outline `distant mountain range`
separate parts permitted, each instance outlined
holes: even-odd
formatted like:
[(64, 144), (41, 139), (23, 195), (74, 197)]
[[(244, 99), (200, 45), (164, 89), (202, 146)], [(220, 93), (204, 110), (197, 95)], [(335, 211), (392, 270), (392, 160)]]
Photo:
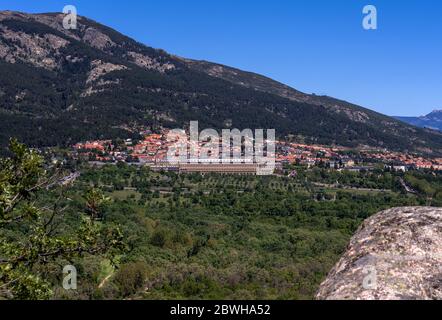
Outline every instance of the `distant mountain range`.
[(428, 128), (436, 130), (442, 131), (442, 110), (435, 110), (425, 116), (415, 117), (399, 117), (401, 116), (394, 117), (397, 119), (406, 123), (419, 127), (424, 128)]
[(230, 126), (236, 128), (275, 128), (279, 137), (290, 136), (305, 143), (334, 144), (352, 147), (371, 146), (400, 151), (415, 151), (423, 153), (442, 155), (442, 133), (414, 127), (392, 118), (350, 103), (329, 97), (306, 94), (266, 77), (215, 63), (182, 58), (137, 42), (112, 29), (84, 17), (78, 17), (76, 30), (65, 30), (62, 25), (64, 15), (58, 13), (32, 14), (8, 11), (0, 11), (0, 150), (6, 146), (9, 137), (14, 136), (34, 147), (60, 145), (64, 146), (90, 139), (136, 137), (139, 128), (144, 126), (174, 128), (183, 128), (192, 120), (198, 120), (201, 128), (221, 129)]

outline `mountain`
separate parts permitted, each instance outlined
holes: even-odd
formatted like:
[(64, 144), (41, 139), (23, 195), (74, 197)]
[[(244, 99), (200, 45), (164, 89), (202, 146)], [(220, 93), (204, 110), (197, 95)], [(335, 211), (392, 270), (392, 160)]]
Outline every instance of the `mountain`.
[(394, 117), (397, 119), (406, 123), (419, 127), (432, 129), (442, 131), (442, 110), (435, 110), (425, 116), (417, 117)]
[(442, 154), (442, 134), (431, 130), (421, 129), (364, 108), (331, 97), (306, 94), (263, 76), (214, 63), (181, 58), (137, 42), (110, 28), (84, 17), (79, 16), (77, 30), (65, 30), (62, 26), (63, 15), (58, 13), (36, 14), (2, 11), (0, 17), (0, 144), (3, 149), (11, 135), (33, 146), (69, 145), (77, 141), (97, 138), (136, 137), (141, 126), (183, 128), (192, 120), (198, 120), (201, 128), (225, 128), (227, 124), (240, 128), (275, 128), (279, 137), (290, 135), (307, 143), (336, 144), (346, 146), (372, 146), (404, 151), (408, 150), (437, 155)]
[(390, 209), (377, 214), (367, 219), (352, 238), (345, 253), (329, 274), (327, 278), (320, 286), (316, 298), (322, 300), (442, 300), (442, 276), (440, 268), (440, 257), (442, 253), (442, 209), (431, 207), (403, 207)]

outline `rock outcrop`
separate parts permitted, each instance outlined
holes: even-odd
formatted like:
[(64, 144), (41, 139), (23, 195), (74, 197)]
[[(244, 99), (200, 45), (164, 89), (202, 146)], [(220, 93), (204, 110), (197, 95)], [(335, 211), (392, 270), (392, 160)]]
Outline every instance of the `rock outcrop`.
[(366, 220), (351, 240), (346, 252), (321, 285), (316, 298), (323, 300), (417, 300), (442, 299), (442, 208), (418, 207), (406, 207), (387, 210), (373, 216)]

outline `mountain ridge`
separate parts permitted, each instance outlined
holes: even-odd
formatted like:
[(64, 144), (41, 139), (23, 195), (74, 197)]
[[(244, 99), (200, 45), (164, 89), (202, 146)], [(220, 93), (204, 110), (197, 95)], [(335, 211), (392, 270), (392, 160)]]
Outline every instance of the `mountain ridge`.
[(276, 128), (280, 137), (289, 135), (307, 143), (335, 144), (354, 147), (365, 146), (420, 152), (437, 155), (442, 153), (442, 135), (429, 130), (412, 127), (394, 119), (362, 107), (330, 97), (306, 94), (267, 77), (214, 63), (183, 58), (144, 45), (110, 28), (85, 17), (78, 17), (76, 30), (65, 30), (62, 26), (63, 14), (56, 13), (36, 14), (2, 11), (0, 17), (0, 93), (0, 145), (4, 146), (10, 136), (16, 136), (33, 146), (56, 145), (67, 145), (80, 140), (136, 136), (139, 126), (160, 127), (184, 127), (191, 120), (199, 120), (202, 127), (223, 128), (227, 121), (237, 128)]
[(423, 128), (427, 128), (442, 131), (442, 110), (435, 109), (433, 111), (426, 115), (418, 117), (411, 117), (395, 116), (396, 119), (415, 126)]

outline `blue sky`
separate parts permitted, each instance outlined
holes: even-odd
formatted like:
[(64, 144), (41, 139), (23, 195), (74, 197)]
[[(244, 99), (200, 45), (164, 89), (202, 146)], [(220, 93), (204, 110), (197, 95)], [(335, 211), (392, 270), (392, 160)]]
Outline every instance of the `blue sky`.
[[(389, 115), (422, 115), (442, 106), (442, 2), (438, 0), (270, 0), (160, 0), (155, 1), (119, 0), (80, 0), (58, 1), (0, 0), (0, 9), (16, 10), (30, 12), (61, 12), (64, 5), (71, 4), (77, 7), (78, 13), (110, 26), (148, 45), (185, 57), (212, 61), (263, 74), (307, 93), (325, 94), (353, 102)], [(378, 30), (368, 31), (362, 28), (362, 8), (368, 4), (376, 5), (378, 12)]]

